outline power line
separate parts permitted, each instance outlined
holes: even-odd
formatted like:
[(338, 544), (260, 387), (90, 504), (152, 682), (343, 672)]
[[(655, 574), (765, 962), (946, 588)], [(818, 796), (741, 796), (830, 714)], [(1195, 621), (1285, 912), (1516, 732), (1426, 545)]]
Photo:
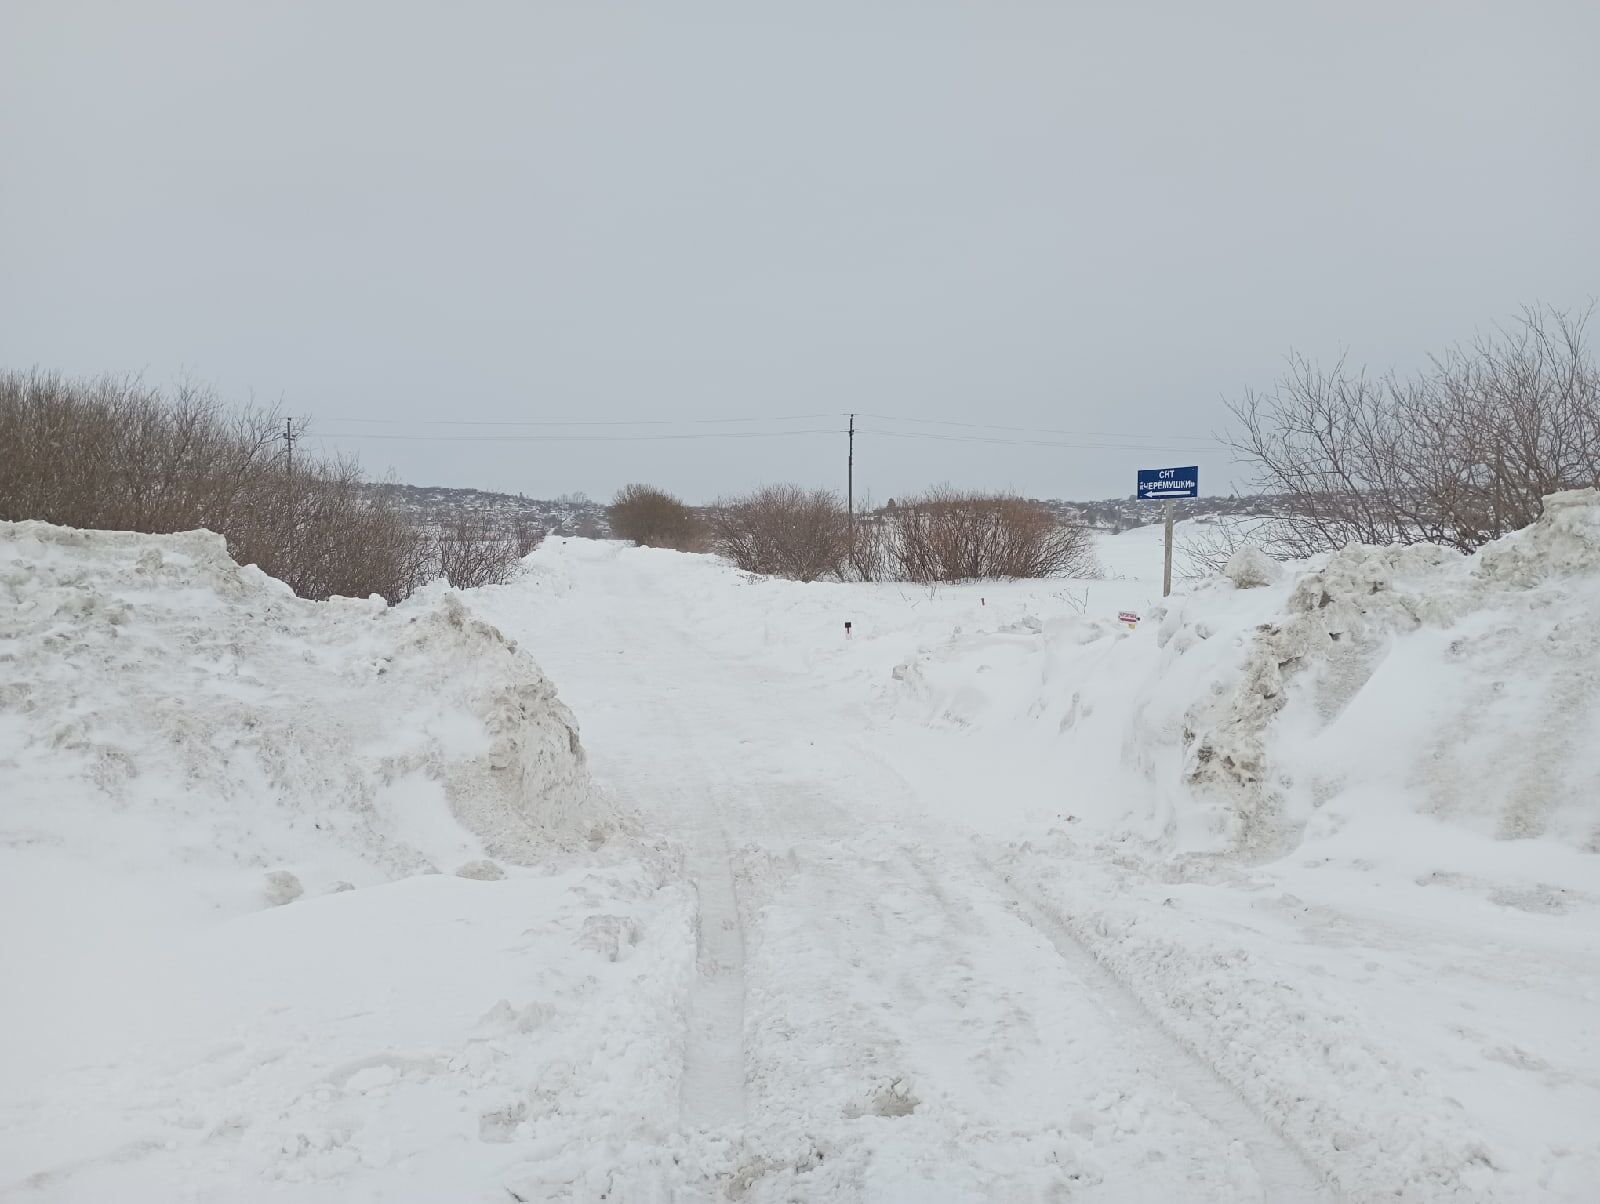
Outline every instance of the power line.
[(507, 420), (331, 417), (327, 421), (349, 423), (478, 426), (522, 426), (539, 427), (562, 426), (642, 426), (718, 424), (795, 421), (841, 417), (831, 411), (798, 415), (713, 418), (618, 419)]
[[(801, 414), (773, 416), (656, 418), (652, 419), (561, 419), (541, 420), (329, 417), (329, 422), (370, 425), (467, 427), (478, 426), (547, 428), (552, 427), (638, 427), (740, 424), (799, 421), (848, 417), (847, 413), (816, 412)], [(1172, 445), (1193, 442), (1199, 448), (1224, 446), (1212, 437), (1174, 434), (1158, 435), (1121, 431), (1089, 431), (938, 419), (864, 412), (860, 416), (889, 422), (944, 426), (976, 431), (1001, 431), (1026, 434), (1059, 435), (1074, 439), (1113, 439), (1153, 445), (1150, 450), (1183, 450)], [(359, 435), (353, 433), (338, 437), (387, 438), (427, 438), (440, 437), (376, 433)], [(816, 433), (812, 431), (779, 432), (761, 432), (759, 434)], [(746, 432), (726, 432), (732, 437)], [(722, 437), (722, 432), (704, 437)], [(589, 437), (575, 434), (574, 438)]]
[[(325, 432), (320, 438), (335, 440), (376, 440), (420, 442), (575, 443), (686, 441), (714, 439), (748, 439), (851, 435), (849, 428), (807, 428), (772, 431), (721, 431), (627, 434), (564, 433), (560, 434), (471, 434), (364, 432)], [(855, 427), (853, 434), (877, 435), (888, 438), (1084, 450), (1115, 450), (1193, 454), (1206, 449), (1193, 446), (1172, 446), (1163, 443), (1025, 439), (985, 435), (891, 430)], [(978, 424), (962, 424), (983, 430)]]
[(843, 429), (825, 428), (810, 428), (797, 430), (670, 433), (628, 435), (624, 434), (487, 434), (480, 435), (374, 433), (360, 432), (334, 432), (321, 434), (326, 439), (388, 440), (439, 442), (615, 442), (757, 438), (775, 438), (817, 435), (839, 435), (844, 433)]
[(951, 426), (972, 429), (1051, 434), (1079, 437), (1097, 437), (1137, 439), (1160, 438), (1168, 442), (1177, 441), (1192, 441), (1220, 447), (1220, 442), (1209, 436), (1170, 435), (1152, 436), (1129, 432), (1086, 431), (1057, 428), (1043, 428), (957, 421), (868, 413), (861, 416), (891, 421)]
[(1178, 447), (1150, 444), (1142, 444), (1033, 440), (973, 435), (942, 434), (929, 432), (903, 432), (858, 428), (857, 434), (871, 434), (892, 438), (960, 442), (970, 442), (1019, 446), (1032, 446), (1084, 450), (1118, 450), (1172, 453), (1198, 453), (1207, 449), (1193, 447)]

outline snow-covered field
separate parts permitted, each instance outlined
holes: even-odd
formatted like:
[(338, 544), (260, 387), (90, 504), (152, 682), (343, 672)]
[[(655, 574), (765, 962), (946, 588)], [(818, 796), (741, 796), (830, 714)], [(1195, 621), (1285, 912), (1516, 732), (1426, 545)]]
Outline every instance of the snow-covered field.
[(1105, 579), (919, 588), (754, 580), (708, 558), (580, 540), (547, 540), (513, 584), (407, 602), (301, 602), (200, 535), (144, 538), (0, 523), (0, 1158), (0, 1198), (35, 1201), (1501, 1201), (1593, 1201), (1600, 1161), (1600, 499), (1561, 497), (1541, 524), (1469, 559), (1432, 549), (1352, 549), (1249, 589), (1218, 579), (1160, 603), (1160, 528), (1103, 539)]

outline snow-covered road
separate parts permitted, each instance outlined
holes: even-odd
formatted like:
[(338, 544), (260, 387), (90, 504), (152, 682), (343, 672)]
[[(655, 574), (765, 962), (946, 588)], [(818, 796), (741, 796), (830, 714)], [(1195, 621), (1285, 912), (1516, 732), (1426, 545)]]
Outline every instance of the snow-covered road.
[(580, 540), (547, 540), (512, 583), (458, 594), (436, 585), (393, 609), (373, 600), (299, 601), (202, 534), (153, 537), (0, 523), (0, 1038), (0, 1197), (38, 1204), (433, 1204), (722, 1204), (1230, 1201), (1588, 1204), (1600, 1179), (1600, 684), (1600, 496), (1580, 495), (1471, 561), (1436, 549), (1351, 549), (1259, 589), (1204, 583), (1158, 610), (1148, 531), (1103, 541), (1106, 579), (916, 588), (756, 580), (711, 558)]
[[(1305, 1161), (1206, 1064), (1183, 1047), (1076, 940), (1043, 899), (1008, 881), (979, 825), (933, 809), (879, 746), (888, 736), (859, 694), (822, 688), (828, 675), (751, 652), (746, 633), (729, 632), (714, 600), (672, 593), (674, 577), (657, 558), (632, 552), (588, 561), (582, 592), (561, 606), (530, 587), (485, 592), (476, 607), (542, 662), (580, 715), (595, 775), (655, 829), (680, 835), (698, 899), (698, 975), (691, 991), (680, 1119), (686, 1131), (724, 1151), (682, 1198), (709, 1198), (737, 1183), (746, 1199), (1315, 1201), (1330, 1198)], [(619, 1180), (616, 1199), (634, 1199), (637, 1189)]]

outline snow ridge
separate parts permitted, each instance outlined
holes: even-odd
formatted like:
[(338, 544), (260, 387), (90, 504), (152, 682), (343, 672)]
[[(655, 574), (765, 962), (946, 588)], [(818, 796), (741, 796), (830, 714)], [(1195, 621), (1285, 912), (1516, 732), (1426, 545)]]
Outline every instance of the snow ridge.
[(163, 536), (75, 530), (30, 522), (0, 524), (0, 707), (12, 824), (27, 815), (41, 834), (100, 812), (158, 818), (178, 855), (267, 867), (303, 863), (310, 890), (327, 889), (339, 880), (450, 869), (473, 853), (519, 862), (602, 838), (615, 822), (590, 786), (574, 720), (536, 664), (493, 628), (471, 617), (456, 594), (438, 587), (392, 609), (379, 598), (305, 602), (255, 568), (233, 564), (219, 535), (197, 531)]

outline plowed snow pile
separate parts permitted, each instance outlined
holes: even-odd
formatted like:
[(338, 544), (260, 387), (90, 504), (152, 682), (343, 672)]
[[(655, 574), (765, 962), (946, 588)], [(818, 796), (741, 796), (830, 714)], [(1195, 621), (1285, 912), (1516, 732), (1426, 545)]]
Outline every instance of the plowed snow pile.
[(1218, 577), (1149, 610), (1138, 630), (1040, 605), (992, 631), (956, 631), (899, 663), (883, 699), (902, 714), (983, 736), (1031, 729), (1046, 739), (1034, 747), (1072, 787), (1075, 816), (1168, 853), (1228, 855), (1254, 861), (1286, 853), (1305, 837), (1384, 810), (1435, 817), (1494, 838), (1545, 837), (1577, 850), (1600, 851), (1600, 501), (1593, 490), (1556, 495), (1541, 522), (1466, 557), (1436, 546), (1351, 547), (1283, 574), (1242, 559), (1234, 571), (1248, 586)]
[(445, 869), (485, 855), (516, 861), (603, 835), (608, 821), (588, 785), (574, 720), (533, 662), (444, 591), (390, 609), (381, 599), (306, 602), (257, 570), (232, 563), (220, 538), (202, 531), (159, 537), (0, 523), (0, 713), (5, 715), (4, 762), (12, 788), (6, 824), (48, 841), (76, 816), (111, 845), (119, 819), (173, 824), (174, 843), (133, 855), (209, 864), (217, 873), (218, 901), (242, 908), (266, 870), (289, 869), (314, 893), (350, 881)]
[[(1163, 747), (1180, 758), (1180, 774), (1221, 845), (1254, 857), (1285, 852), (1311, 823), (1324, 832), (1363, 812), (1407, 808), (1499, 838), (1543, 837), (1593, 853), (1600, 846), (1600, 499), (1592, 489), (1553, 496), (1541, 521), (1466, 558), (1439, 547), (1350, 547), (1274, 585), (1246, 590), (1219, 579), (1170, 607), (1161, 622), (1152, 674), (1137, 696), (1123, 754)], [(1173, 814), (1174, 833), (1189, 818)]]
[[(659, 1090), (675, 1098), (677, 1038), (670, 1024), (691, 937), (682, 893), (655, 867), (599, 846), (617, 823), (590, 783), (573, 718), (533, 661), (441, 587), (391, 609), (380, 599), (309, 602), (227, 556), (221, 538), (204, 532), (151, 536), (0, 522), (0, 1039), (0, 1196), (62, 1200), (343, 1199), (358, 1168), (377, 1198), (458, 1198), (497, 1166), (484, 1152), (539, 1110), (509, 1084), (562, 1078), (550, 1065), (606, 1043), (633, 1051), (624, 1087), (603, 1073), (555, 1090), (561, 1102), (588, 1099), (585, 1115), (541, 1130), (554, 1151), (602, 1144), (612, 1115)], [(270, 1194), (279, 1179), (301, 1184), (288, 1197)]]

